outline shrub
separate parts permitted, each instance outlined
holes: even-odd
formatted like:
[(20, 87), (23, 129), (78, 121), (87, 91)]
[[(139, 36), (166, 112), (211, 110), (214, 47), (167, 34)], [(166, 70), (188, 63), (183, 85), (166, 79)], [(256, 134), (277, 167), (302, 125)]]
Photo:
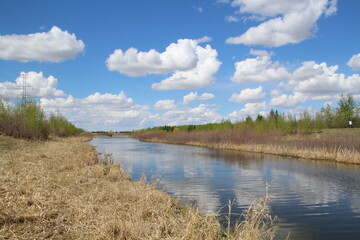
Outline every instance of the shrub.
[(36, 139), (47, 139), (50, 133), (62, 137), (79, 134), (84, 131), (78, 128), (61, 116), (56, 116), (52, 114), (48, 121), (43, 110), (39, 104), (32, 100), (22, 101), (15, 105), (11, 105), (7, 100), (0, 98), (0, 133), (17, 138)]
[(72, 123), (68, 122), (66, 118), (62, 116), (57, 116), (53, 114), (51, 114), (49, 119), (50, 133), (56, 136), (63, 137), (80, 134), (83, 130), (78, 128), (74, 125)]

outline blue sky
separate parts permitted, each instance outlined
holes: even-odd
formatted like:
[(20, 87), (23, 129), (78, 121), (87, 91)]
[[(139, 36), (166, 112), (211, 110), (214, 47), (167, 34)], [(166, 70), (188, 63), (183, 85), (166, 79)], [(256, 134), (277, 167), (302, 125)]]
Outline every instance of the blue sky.
[(25, 77), (28, 96), (37, 99), (47, 113), (60, 113), (78, 126), (88, 130), (129, 130), (167, 124), (172, 125), (218, 122), (223, 119), (242, 120), (248, 116), (256, 117), (259, 113), (265, 115), (272, 109), (298, 114), (306, 108), (313, 114), (326, 103), (336, 103), (341, 93), (350, 93), (360, 98), (360, 31), (358, 27), (360, 20), (360, 1), (352, 0), (205, 0), (131, 0), (126, 1), (96, 0), (91, 1), (1, 0), (0, 7), (0, 96), (14, 101), (21, 96), (21, 86)]

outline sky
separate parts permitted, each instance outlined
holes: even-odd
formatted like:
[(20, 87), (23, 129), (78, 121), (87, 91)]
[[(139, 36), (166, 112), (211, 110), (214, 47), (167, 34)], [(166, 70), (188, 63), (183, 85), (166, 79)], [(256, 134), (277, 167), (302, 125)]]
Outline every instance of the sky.
[(0, 0), (0, 97), (15, 102), (23, 96), (22, 87), (25, 83), (27, 97), (37, 100), (47, 114), (61, 114), (77, 126), (89, 131), (125, 131), (163, 125), (178, 125), (211, 123), (229, 119), (234, 122), (243, 120), (248, 116), (255, 118), (259, 114), (266, 116), (272, 109), (298, 116), (306, 109), (313, 115), (326, 104), (335, 105), (342, 94), (351, 94), (360, 99), (360, 1), (356, 0), (154, 0), (76, 0)]

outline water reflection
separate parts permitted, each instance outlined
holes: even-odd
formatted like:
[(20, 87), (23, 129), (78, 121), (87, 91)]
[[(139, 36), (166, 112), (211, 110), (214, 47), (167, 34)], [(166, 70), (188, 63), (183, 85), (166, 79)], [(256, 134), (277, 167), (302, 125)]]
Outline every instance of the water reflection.
[(270, 182), (271, 211), (281, 218), (279, 238), (285, 238), (289, 230), (293, 239), (360, 239), (360, 167), (341, 164), (295, 159), (289, 159), (259, 154), (230, 151), (222, 151), (203, 148), (140, 142), (136, 140), (124, 138), (99, 138), (92, 141), (92, 145), (97, 145), (98, 151), (112, 152), (116, 161), (120, 162), (125, 170), (136, 180), (140, 178), (144, 171), (150, 180), (152, 174), (161, 176), (162, 187), (168, 192), (178, 197), (203, 204), (203, 208), (215, 212), (230, 200), (237, 199), (234, 211), (238, 214), (258, 197), (265, 196), (265, 183)]

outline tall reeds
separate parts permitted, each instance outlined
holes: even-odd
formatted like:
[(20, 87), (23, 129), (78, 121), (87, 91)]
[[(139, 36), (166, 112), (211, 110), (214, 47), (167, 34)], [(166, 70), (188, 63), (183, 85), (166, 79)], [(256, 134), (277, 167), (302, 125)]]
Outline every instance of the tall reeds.
[(301, 135), (284, 135), (278, 131), (262, 131), (249, 128), (238, 128), (221, 131), (203, 131), (181, 132), (172, 133), (158, 132), (145, 132), (132, 134), (134, 137), (144, 141), (152, 141), (179, 144), (184, 144), (209, 147), (247, 151), (282, 155), (302, 158), (327, 160), (339, 162), (354, 163), (360, 164), (360, 135), (351, 129), (337, 133), (328, 135), (324, 134)]

